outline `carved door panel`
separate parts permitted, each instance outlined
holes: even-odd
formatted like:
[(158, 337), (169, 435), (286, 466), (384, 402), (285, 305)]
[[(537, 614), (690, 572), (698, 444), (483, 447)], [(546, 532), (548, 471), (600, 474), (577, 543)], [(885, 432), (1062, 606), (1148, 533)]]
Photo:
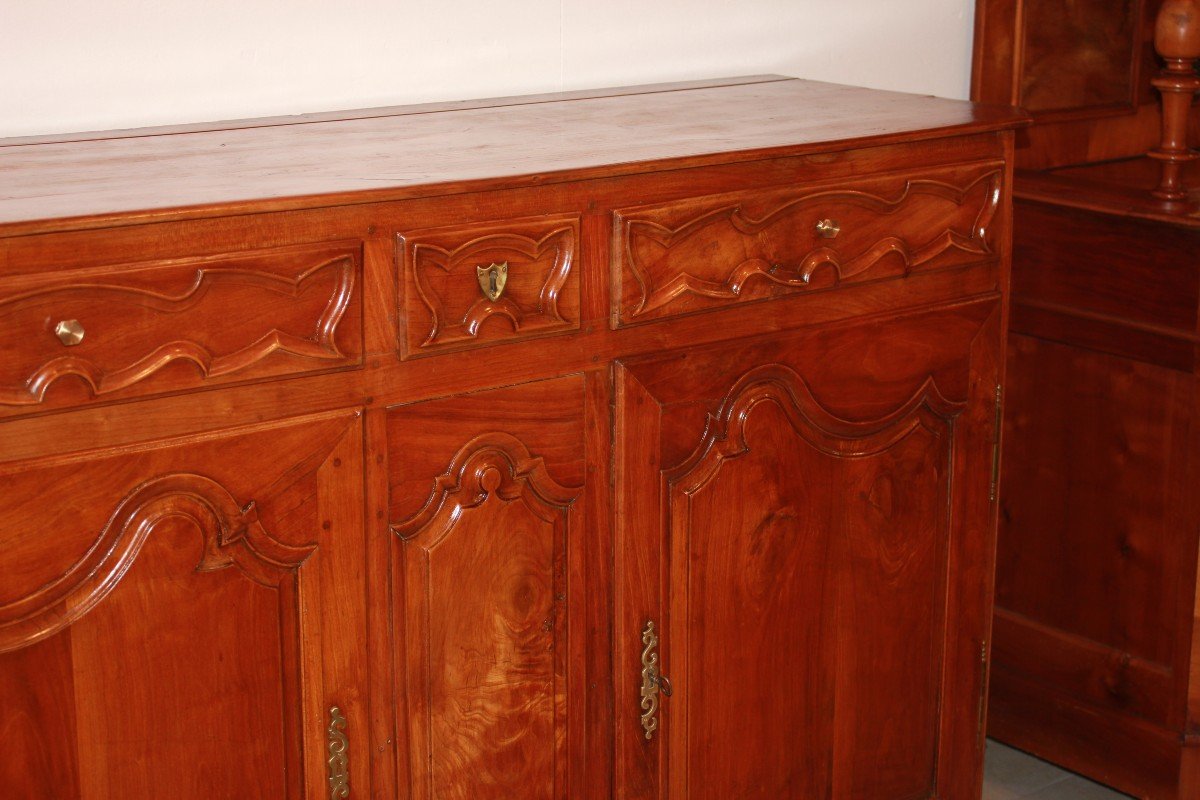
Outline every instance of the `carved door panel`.
[(0, 793), (14, 797), (94, 800), (161, 796), (199, 800), (220, 797), (269, 798), (328, 797), (341, 782), (366, 787), (365, 763), (345, 762), (366, 729), (358, 643), (364, 624), (362, 573), (361, 428), (357, 412), (340, 412), (183, 439), (0, 466), (0, 737), (7, 755), (0, 764)]
[(905, 320), (629, 361), (617, 369), (617, 571), (616, 669), (618, 796), (673, 798), (836, 798), (879, 799), (978, 796), (981, 706), (993, 513), (989, 499), (999, 316), (996, 304), (987, 303)]
[(562, 800), (592, 796), (582, 759), (587, 592), (584, 572), (585, 379), (577, 376), (393, 408), (387, 414), (389, 513), (393, 550), (392, 580), (401, 795), (415, 799), (482, 800), (519, 797), (528, 800)]

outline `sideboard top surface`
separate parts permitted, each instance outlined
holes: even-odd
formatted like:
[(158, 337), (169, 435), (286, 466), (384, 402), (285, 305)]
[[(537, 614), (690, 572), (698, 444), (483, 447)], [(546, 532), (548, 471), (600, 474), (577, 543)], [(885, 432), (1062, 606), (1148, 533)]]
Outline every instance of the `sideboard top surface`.
[(1021, 113), (1009, 108), (772, 76), (757, 77), (409, 107), (83, 135), (0, 140), (0, 237), (198, 217), (340, 205), (518, 186), (814, 152), (997, 130), (1023, 123)]

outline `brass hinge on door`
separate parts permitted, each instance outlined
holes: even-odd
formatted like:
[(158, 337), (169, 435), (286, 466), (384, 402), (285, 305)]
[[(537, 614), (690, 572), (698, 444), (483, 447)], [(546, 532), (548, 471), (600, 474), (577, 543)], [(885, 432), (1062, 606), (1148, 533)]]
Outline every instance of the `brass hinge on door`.
[(983, 741), (985, 725), (986, 700), (988, 687), (988, 649), (986, 639), (980, 643), (980, 659), (979, 663), (980, 673), (980, 689), (977, 712), (977, 746), (981, 746)]
[(989, 502), (995, 504), (997, 497), (1001, 452), (1001, 430), (1003, 418), (1003, 402), (1002, 387), (997, 383), (995, 390), (994, 425), (992, 443), (992, 463), (989, 494)]

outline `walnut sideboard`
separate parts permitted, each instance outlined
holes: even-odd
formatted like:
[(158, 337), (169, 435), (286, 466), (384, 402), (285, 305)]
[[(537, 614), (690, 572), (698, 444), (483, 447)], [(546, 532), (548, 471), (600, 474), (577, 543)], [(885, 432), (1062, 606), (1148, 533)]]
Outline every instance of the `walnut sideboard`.
[(999, 410), (1009, 261), (1011, 109), (771, 77), (0, 143), (0, 796), (27, 798), (768, 798), (977, 799), (980, 789), (992, 587)]

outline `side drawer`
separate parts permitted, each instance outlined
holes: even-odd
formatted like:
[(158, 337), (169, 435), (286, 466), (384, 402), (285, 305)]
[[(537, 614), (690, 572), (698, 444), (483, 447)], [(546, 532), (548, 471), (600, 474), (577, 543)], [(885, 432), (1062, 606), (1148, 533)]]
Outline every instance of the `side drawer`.
[(613, 293), (612, 325), (620, 327), (744, 302), (862, 282), (902, 278), (914, 271), (944, 268), (991, 260), (996, 256), (996, 243), (990, 227), (1001, 199), (1003, 164), (986, 162), (830, 183), (687, 198), (659, 204), (614, 210), (612, 255)]
[[(39, 405), (60, 405), (77, 401), (80, 381), (87, 398), (172, 391), (237, 380), (302, 373), (361, 363), (362, 346), (360, 293), (361, 245), (357, 242), (340, 242), (225, 255), (18, 276), (0, 282), (0, 328), (7, 342), (0, 350), (0, 408)], [(73, 394), (61, 396), (51, 388), (58, 383), (77, 383)]]
[(560, 215), (416, 230), (398, 234), (397, 243), (402, 290), (400, 347), (403, 358), (517, 340), (579, 329), (580, 297), (577, 258), (581, 226), (578, 215)]

